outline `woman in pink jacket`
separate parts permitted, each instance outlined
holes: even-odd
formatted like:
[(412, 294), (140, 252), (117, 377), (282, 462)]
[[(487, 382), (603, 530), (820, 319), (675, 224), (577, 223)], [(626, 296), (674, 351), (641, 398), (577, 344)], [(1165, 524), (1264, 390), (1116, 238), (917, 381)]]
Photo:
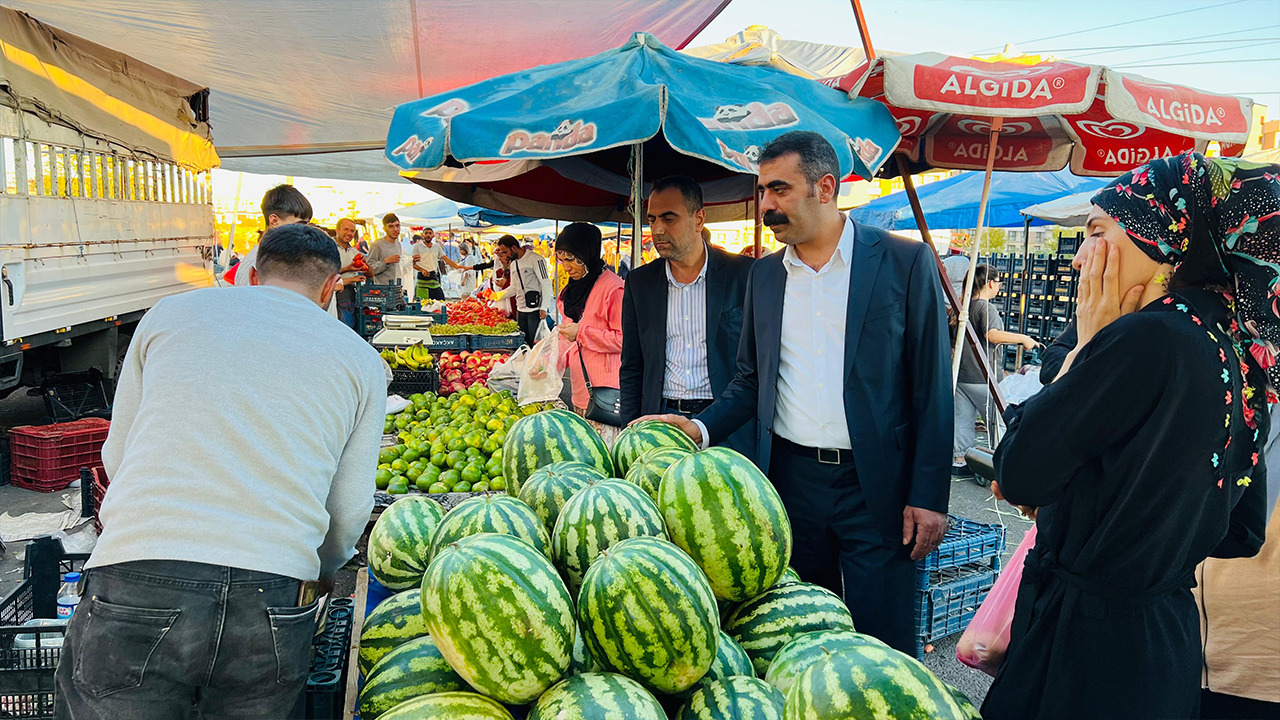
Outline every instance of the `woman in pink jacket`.
[[(569, 343), (565, 363), (570, 370), (573, 390), (572, 399), (575, 411), (583, 415), (591, 399), (583, 375), (584, 363), (592, 386), (603, 388), (618, 388), (622, 341), (622, 305), (624, 281), (604, 264), (601, 254), (602, 236), (598, 227), (585, 223), (572, 223), (561, 231), (555, 243), (556, 257), (570, 279), (557, 299), (562, 322), (559, 326), (562, 341)], [(619, 429), (592, 422), (610, 447)]]

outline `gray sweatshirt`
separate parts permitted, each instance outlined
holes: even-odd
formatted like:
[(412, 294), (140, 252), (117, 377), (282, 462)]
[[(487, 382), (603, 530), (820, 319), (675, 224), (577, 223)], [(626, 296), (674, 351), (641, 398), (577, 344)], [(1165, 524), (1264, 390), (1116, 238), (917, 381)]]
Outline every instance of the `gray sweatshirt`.
[(298, 293), (271, 286), (200, 289), (163, 299), (145, 315), (133, 337), (119, 377), (110, 431), (101, 455), (111, 485), (100, 512), (104, 530), (86, 568), (139, 560), (181, 560), (267, 572), (304, 580), (331, 575), (350, 558), (372, 510), (376, 465), (385, 414), (385, 376), (377, 352), (338, 320)]
[(373, 283), (385, 285), (390, 283), (399, 278), (399, 263), (386, 263), (384, 258), (404, 254), (399, 240), (389, 240), (385, 235), (372, 244), (366, 259), (371, 269), (374, 273)]

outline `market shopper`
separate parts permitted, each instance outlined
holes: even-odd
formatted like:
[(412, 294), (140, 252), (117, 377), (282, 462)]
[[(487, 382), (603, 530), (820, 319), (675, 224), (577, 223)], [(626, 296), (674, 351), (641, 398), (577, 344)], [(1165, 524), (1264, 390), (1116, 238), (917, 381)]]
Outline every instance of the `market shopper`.
[(802, 579), (827, 587), (844, 598), (857, 628), (908, 654), (916, 653), (914, 606), (917, 561), (935, 549), (946, 532), (952, 411), (947, 323), (934, 256), (928, 247), (854, 222), (836, 208), (841, 169), (834, 149), (821, 134), (789, 131), (770, 142), (760, 154), (758, 186), (763, 219), (786, 248), (754, 263), (746, 293), (737, 375), (710, 407), (691, 420), (669, 413), (658, 417), (677, 425), (703, 446), (721, 441), (753, 418), (758, 421), (756, 463), (767, 472), (786, 505), (793, 532), (792, 564)]
[[(281, 184), (270, 189), (264, 194), (260, 207), (267, 230), (281, 225), (299, 223), (305, 224), (310, 222), (313, 216), (312, 206), (304, 195), (293, 186), (288, 184)], [(251, 284), (250, 269), (255, 267), (258, 254), (258, 245), (249, 250), (236, 268), (232, 281), (235, 286), (245, 287)]]
[(458, 270), (461, 266), (443, 253), (441, 247), (436, 241), (433, 228), (425, 228), (421, 236), (416, 236), (413, 248), (413, 266), (417, 273), (416, 296), (419, 301), (428, 300), (444, 301), (445, 297), (441, 281), (441, 264), (443, 263)]
[(351, 244), (357, 230), (354, 223), (349, 217), (338, 220), (335, 232), (335, 240), (339, 250), (341, 267), (340, 276), (334, 295), (339, 318), (349, 327), (355, 330), (355, 285), (373, 277), (373, 273), (364, 262), (358, 267), (354, 264), (359, 253), (358, 249)]
[(373, 283), (381, 285), (390, 284), (400, 279), (398, 267), (402, 251), (400, 243), (400, 236), (401, 224), (399, 218), (393, 213), (389, 213), (383, 217), (384, 235), (379, 238), (371, 245), (366, 260), (374, 274)]
[[(288, 224), (265, 233), (254, 273), (257, 287), (191, 291), (163, 299), (144, 316), (135, 333), (118, 380), (111, 429), (101, 455), (112, 486), (100, 510), (104, 530), (87, 564), (83, 599), (69, 626), (58, 669), (55, 717), (66, 720), (141, 720), (198, 717), (276, 720), (288, 717), (307, 675), (316, 620), (315, 583), (331, 587), (334, 575), (351, 556), (372, 510), (373, 479), (385, 410), (385, 377), (376, 351), (326, 312), (341, 263), (335, 243), (320, 228)], [(237, 371), (209, 373), (210, 366)]]
[(529, 248), (523, 247), (513, 235), (503, 235), (494, 247), (494, 257), (507, 267), (511, 289), (517, 311), (517, 320), (520, 331), (524, 334), (526, 344), (534, 346), (539, 326), (545, 323), (555, 300), (551, 279), (544, 258)]
[[(703, 238), (705, 216), (702, 189), (688, 176), (671, 176), (654, 181), (647, 205), (647, 218), (660, 260), (637, 267), (627, 278), (623, 307), (623, 340), (620, 376), (623, 420), (627, 423), (642, 415), (673, 413), (690, 417), (706, 409), (735, 376), (737, 352), (742, 331), (744, 294), (753, 259), (711, 247)], [(750, 457), (755, 457), (756, 422), (751, 420), (722, 443)]]
[(1079, 341), (1052, 384), (1005, 416), (1010, 426), (994, 457), (999, 491), (1010, 503), (1038, 508), (1036, 545), (1026, 559), (1007, 653), (981, 711), (986, 720), (1070, 718), (1197, 718), (1203, 662), (1198, 614), (1191, 590), (1196, 566), (1209, 557), (1247, 557), (1257, 554), (1264, 534), (1267, 489), (1263, 445), (1270, 429), (1266, 404), (1280, 376), (1274, 359), (1280, 331), (1271, 289), (1280, 276), (1280, 179), (1263, 166), (1188, 153), (1151, 162), (1122, 176), (1095, 195), (1087, 227), (1076, 326)]

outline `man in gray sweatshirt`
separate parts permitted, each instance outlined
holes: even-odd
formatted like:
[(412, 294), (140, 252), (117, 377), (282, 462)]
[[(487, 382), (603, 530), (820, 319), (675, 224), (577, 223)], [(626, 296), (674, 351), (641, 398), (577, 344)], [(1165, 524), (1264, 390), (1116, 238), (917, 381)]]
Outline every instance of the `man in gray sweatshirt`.
[(269, 230), (262, 239), (251, 287), (197, 290), (164, 299), (147, 312), (134, 335), (120, 374), (111, 429), (101, 455), (112, 484), (100, 510), (104, 530), (87, 565), (81, 602), (70, 623), (57, 674), (56, 718), (146, 720), (188, 717), (194, 704), (200, 717), (259, 719), (287, 718), (307, 675), (317, 610), (314, 596), (350, 558), (372, 510), (375, 469), (385, 414), (385, 376), (377, 352), (326, 311), (341, 269), (337, 245), (319, 228), (291, 223)]

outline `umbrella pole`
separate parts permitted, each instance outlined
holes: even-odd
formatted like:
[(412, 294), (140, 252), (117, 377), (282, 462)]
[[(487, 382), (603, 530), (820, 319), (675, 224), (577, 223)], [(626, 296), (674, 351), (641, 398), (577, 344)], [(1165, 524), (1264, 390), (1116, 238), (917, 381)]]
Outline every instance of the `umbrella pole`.
[(959, 315), (957, 339), (953, 352), (952, 371), (953, 391), (958, 381), (958, 376), (961, 357), (961, 334), (965, 332), (969, 316), (969, 308), (973, 294), (973, 281), (978, 258), (982, 232), (984, 228), (985, 214), (989, 198), (991, 181), (998, 145), (998, 140), (1003, 121), (1001, 117), (994, 117), (991, 122), (990, 136), (985, 174), (978, 214), (977, 228), (970, 255), (970, 271), (967, 275)]
[(643, 143), (637, 143), (633, 145), (632, 200), (633, 230), (631, 252), (631, 269), (634, 270), (640, 266), (642, 257), (642, 229), (641, 219), (643, 199)]

